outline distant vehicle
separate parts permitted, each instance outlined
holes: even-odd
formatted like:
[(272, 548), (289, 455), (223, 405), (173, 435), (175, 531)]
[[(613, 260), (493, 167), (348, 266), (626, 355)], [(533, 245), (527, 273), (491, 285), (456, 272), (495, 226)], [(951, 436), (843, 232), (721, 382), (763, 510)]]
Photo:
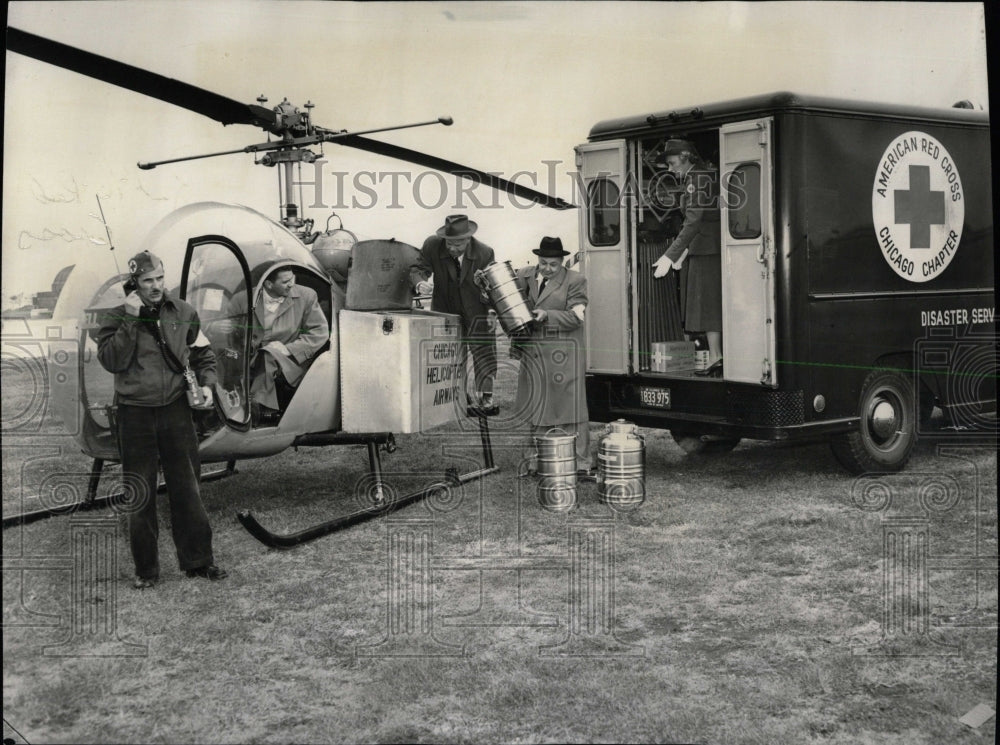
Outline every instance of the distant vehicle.
[[(587, 387), (591, 417), (602, 422), (624, 417), (647, 427), (666, 428), (687, 451), (730, 450), (742, 438), (779, 440), (829, 436), (836, 456), (852, 473), (903, 469), (922, 425), (937, 404), (956, 428), (996, 429), (996, 332), (989, 116), (962, 103), (943, 110), (777, 93), (600, 122), (576, 151), (587, 207), (581, 211), (580, 248), (589, 285)], [(683, 342), (684, 336), (663, 337), (660, 320), (667, 306), (666, 283), (652, 278), (653, 264), (677, 232), (676, 201), (655, 157), (668, 138), (687, 139), (719, 169), (723, 329), (722, 377), (695, 376), (693, 358), (660, 372), (654, 362), (654, 343)]]

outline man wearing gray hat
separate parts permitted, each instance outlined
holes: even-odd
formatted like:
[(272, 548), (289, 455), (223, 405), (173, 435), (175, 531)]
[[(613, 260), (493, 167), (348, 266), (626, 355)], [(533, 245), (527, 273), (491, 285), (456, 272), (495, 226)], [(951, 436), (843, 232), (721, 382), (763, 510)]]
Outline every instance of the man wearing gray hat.
[(213, 563), (212, 532), (199, 492), (200, 462), (197, 437), (187, 394), (186, 370), (194, 371), (200, 395), (210, 403), (216, 378), (215, 355), (201, 330), (198, 315), (191, 305), (167, 293), (164, 286), (164, 268), (159, 258), (145, 250), (130, 259), (126, 302), (103, 315), (97, 336), (98, 358), (103, 368), (114, 374), (115, 398), (124, 492), (127, 496), (130, 545), (135, 567), (135, 589), (154, 587), (160, 576), (156, 498), (158, 468), (162, 468), (169, 496), (172, 533), (180, 567), (189, 576), (220, 580), (228, 574)]
[[(465, 215), (447, 216), (444, 225), (425, 241), (421, 249), (421, 261), (411, 270), (411, 279), (418, 295), (432, 293), (432, 310), (458, 315), (461, 320), (463, 340), (460, 367), (463, 375), (470, 350), (474, 361), (475, 385), (479, 400), (474, 403), (488, 413), (495, 413), (493, 398), (493, 384), (497, 370), (495, 326), (487, 299), (474, 281), (476, 272), (485, 268), (494, 262), (494, 250), (473, 237), (479, 226)], [(428, 280), (433, 274), (433, 285)]]

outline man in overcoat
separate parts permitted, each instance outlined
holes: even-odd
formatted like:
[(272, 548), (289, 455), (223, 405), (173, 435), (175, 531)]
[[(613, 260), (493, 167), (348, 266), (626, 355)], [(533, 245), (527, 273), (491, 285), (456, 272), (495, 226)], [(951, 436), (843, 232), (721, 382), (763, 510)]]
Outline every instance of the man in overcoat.
[(681, 180), (683, 187), (680, 197), (680, 208), (683, 215), (683, 224), (680, 231), (662, 256), (654, 264), (654, 277), (664, 277), (671, 267), (680, 271), (686, 259), (687, 267), (684, 282), (684, 329), (689, 335), (705, 331), (709, 348), (709, 374), (721, 375), (722, 331), (721, 231), (719, 205), (718, 172), (700, 160), (694, 145), (686, 140), (672, 139), (667, 141), (664, 153), (667, 168)]
[[(568, 256), (559, 237), (544, 237), (533, 253), (538, 256), (537, 265), (517, 270), (517, 283), (526, 290), (527, 302), (535, 321), (527, 337), (514, 341), (519, 352), (520, 366), (515, 410), (531, 427), (533, 435), (544, 434), (551, 428), (559, 428), (577, 436), (575, 445), (577, 470), (587, 477), (592, 477), (592, 457), (590, 451), (589, 418), (585, 387), (585, 311), (588, 303), (586, 277), (563, 266), (563, 257)], [(529, 463), (528, 472), (537, 470), (536, 463)]]
[[(250, 328), (251, 340), (251, 396), (257, 407), (256, 423), (266, 425), (276, 424), (294, 389), (299, 383), (313, 358), (330, 338), (330, 327), (315, 291), (308, 287), (297, 285), (292, 267), (286, 264), (269, 271), (255, 300)], [(231, 318), (242, 318), (246, 312), (247, 295), (242, 293), (233, 297), (228, 313), (229, 319), (217, 323), (217, 331), (236, 332)]]
[[(443, 226), (425, 240), (420, 252), (422, 258), (411, 271), (411, 280), (418, 295), (432, 293), (432, 310), (458, 315), (461, 320), (463, 342), (459, 368), (464, 373), (470, 351), (474, 362), (475, 388), (479, 400), (475, 403), (485, 410), (493, 409), (493, 385), (497, 370), (495, 324), (489, 313), (488, 299), (474, 282), (476, 271), (484, 269), (494, 262), (494, 250), (473, 236), (479, 226), (465, 215), (453, 215), (447, 217)], [(433, 288), (428, 280), (433, 276)]]

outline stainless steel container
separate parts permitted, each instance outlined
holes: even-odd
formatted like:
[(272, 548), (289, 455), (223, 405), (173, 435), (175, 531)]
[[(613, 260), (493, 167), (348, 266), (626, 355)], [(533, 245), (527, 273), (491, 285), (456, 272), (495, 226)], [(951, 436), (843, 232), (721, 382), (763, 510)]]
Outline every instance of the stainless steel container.
[(527, 305), (524, 293), (517, 285), (515, 273), (509, 261), (491, 264), (477, 274), (484, 290), (487, 294), (491, 304), (496, 311), (503, 329), (508, 334), (512, 334), (525, 328), (534, 319)]
[(553, 428), (543, 435), (536, 435), (534, 439), (537, 452), (538, 474), (540, 479), (538, 487), (538, 498), (542, 507), (552, 512), (566, 512), (576, 507), (576, 487), (577, 481), (575, 448), (576, 434), (567, 434), (563, 429)]
[(599, 500), (617, 509), (632, 509), (641, 505), (645, 498), (645, 450), (644, 439), (636, 432), (636, 425), (623, 419), (610, 423), (606, 433), (599, 443), (598, 454), (598, 470), (597, 479)]

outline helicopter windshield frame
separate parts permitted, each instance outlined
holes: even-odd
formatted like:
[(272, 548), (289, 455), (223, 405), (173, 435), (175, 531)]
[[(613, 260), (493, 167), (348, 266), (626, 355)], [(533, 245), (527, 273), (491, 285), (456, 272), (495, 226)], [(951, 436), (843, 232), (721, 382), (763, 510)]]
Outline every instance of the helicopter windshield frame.
[(238, 299), (252, 289), (250, 269), (245, 256), (237, 243), (222, 235), (210, 234), (189, 238), (185, 253), (178, 295), (193, 306), (198, 313), (202, 330), (209, 340), (215, 353), (218, 379), (215, 389), (216, 411), (229, 427), (238, 431), (246, 431), (252, 426), (249, 402), (249, 356), (251, 340), (250, 327), (253, 311), (252, 304)]

